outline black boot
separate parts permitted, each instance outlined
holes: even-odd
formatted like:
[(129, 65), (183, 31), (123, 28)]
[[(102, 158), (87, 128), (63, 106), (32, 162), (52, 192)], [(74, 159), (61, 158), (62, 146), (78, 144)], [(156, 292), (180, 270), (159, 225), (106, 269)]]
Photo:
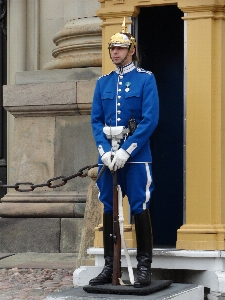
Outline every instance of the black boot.
[(135, 225), (137, 244), (137, 263), (138, 261), (137, 268), (137, 277), (134, 283), (134, 288), (138, 288), (149, 285), (151, 282), (151, 273), (152, 251), (153, 246), (152, 239), (152, 232), (150, 216), (148, 208), (142, 212), (141, 213), (134, 216), (135, 220)]
[(104, 253), (105, 265), (102, 271), (98, 276), (94, 278), (89, 281), (89, 285), (103, 285), (108, 283), (112, 283), (113, 265), (113, 256), (114, 246), (112, 234), (113, 234), (113, 215), (111, 214), (105, 214), (104, 212), (103, 217), (103, 235)]

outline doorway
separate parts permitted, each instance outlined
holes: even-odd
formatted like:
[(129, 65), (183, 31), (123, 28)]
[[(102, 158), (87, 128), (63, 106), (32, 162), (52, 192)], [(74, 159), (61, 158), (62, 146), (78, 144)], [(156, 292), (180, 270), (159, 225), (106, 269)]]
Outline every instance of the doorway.
[(153, 169), (154, 191), (152, 195), (150, 210), (152, 221), (153, 231), (154, 247), (161, 246), (165, 246), (174, 247), (176, 243), (177, 231), (183, 224), (183, 130), (184, 108), (184, 85), (183, 81), (184, 75), (184, 23), (182, 19), (183, 13), (174, 5), (168, 6), (158, 6), (145, 8), (141, 8), (138, 18), (137, 34), (138, 44), (138, 53), (140, 61), (139, 66), (145, 69), (152, 71), (156, 78), (158, 88), (160, 107), (160, 115), (158, 125), (150, 140), (153, 157)]

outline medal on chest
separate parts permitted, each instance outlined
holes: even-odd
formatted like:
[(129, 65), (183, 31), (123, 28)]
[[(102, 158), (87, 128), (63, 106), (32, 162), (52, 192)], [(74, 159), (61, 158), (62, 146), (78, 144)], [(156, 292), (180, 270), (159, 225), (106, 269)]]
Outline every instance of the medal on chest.
[(130, 90), (130, 88), (131, 82), (126, 82), (125, 85), (126, 85), (125, 92), (129, 92)]

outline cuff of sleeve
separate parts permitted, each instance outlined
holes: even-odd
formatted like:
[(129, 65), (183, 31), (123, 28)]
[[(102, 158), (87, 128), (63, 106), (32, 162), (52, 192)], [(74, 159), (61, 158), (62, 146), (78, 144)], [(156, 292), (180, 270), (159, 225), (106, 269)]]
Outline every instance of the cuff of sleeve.
[(130, 155), (127, 151), (121, 148), (121, 150), (123, 150), (124, 155), (127, 159), (131, 156)]
[(130, 156), (131, 154), (137, 147), (137, 143), (133, 143), (128, 147), (130, 148), (126, 149), (126, 151)]
[(104, 151), (102, 146), (100, 144), (98, 147), (98, 151), (101, 157), (105, 154), (105, 151)]

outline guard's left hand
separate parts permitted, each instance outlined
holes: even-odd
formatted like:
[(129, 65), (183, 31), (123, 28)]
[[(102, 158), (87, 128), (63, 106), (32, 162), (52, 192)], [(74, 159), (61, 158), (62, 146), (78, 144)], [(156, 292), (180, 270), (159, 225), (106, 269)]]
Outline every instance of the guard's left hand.
[(120, 148), (117, 152), (116, 150), (116, 154), (113, 159), (111, 163), (109, 168), (111, 169), (109, 170), (113, 170), (116, 171), (118, 169), (123, 168), (126, 162), (130, 156), (124, 149)]

